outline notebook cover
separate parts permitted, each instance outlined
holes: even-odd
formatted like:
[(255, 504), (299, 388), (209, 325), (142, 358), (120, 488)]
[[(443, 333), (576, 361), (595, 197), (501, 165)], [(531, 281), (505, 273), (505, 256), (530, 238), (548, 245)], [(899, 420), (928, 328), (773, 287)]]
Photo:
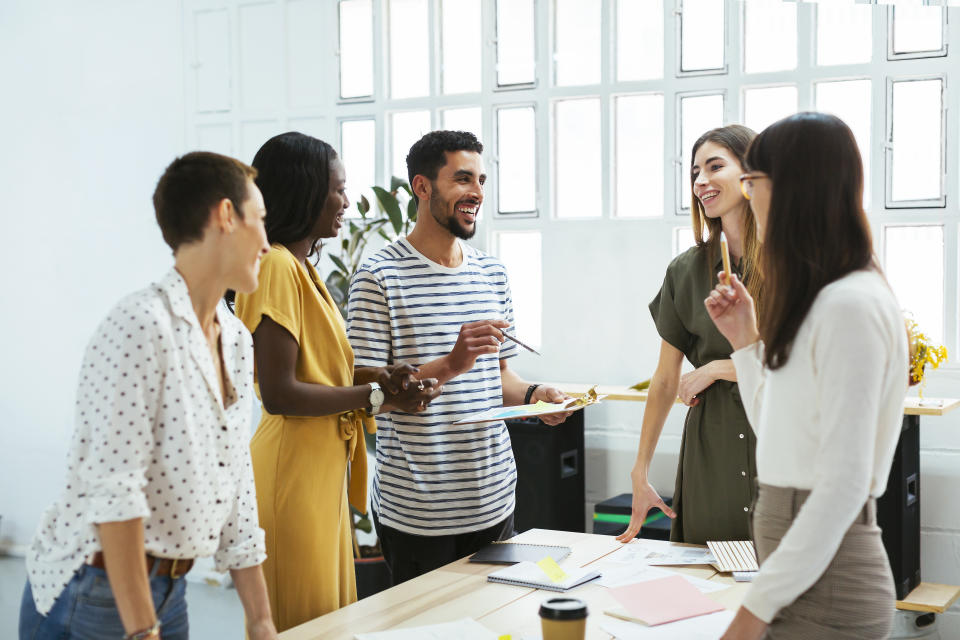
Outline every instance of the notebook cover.
[(488, 575), (488, 581), (502, 583), (517, 586), (563, 592), (600, 577), (600, 572), (589, 568), (566, 568), (567, 578), (561, 582), (552, 582), (545, 572), (533, 562), (526, 561), (521, 563), (500, 569)]
[(571, 548), (563, 546), (543, 545), (512, 543), (492, 543), (480, 549), (476, 554), (469, 558), (470, 562), (477, 563), (510, 565), (524, 561), (537, 562), (547, 556), (552, 557), (554, 561), (559, 562), (570, 554)]

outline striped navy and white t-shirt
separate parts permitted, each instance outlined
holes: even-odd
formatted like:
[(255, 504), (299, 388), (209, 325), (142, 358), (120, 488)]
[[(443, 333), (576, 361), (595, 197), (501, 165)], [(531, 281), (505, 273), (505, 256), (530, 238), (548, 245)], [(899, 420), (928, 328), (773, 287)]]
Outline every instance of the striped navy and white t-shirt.
[[(503, 421), (453, 426), (456, 420), (502, 404), (499, 359), (516, 356), (516, 345), (504, 342), (499, 353), (480, 356), (472, 370), (445, 383), (443, 391), (423, 412), (416, 414), (394, 411), (378, 416), (377, 461), (372, 500), (375, 513), (384, 525), (414, 535), (450, 535), (486, 529), (505, 519), (514, 509), (516, 470), (508, 431)], [(464, 259), (459, 267), (447, 268), (424, 257), (404, 238), (377, 252), (360, 267), (351, 284), (348, 312), (348, 335), (355, 354), (355, 366), (379, 366), (403, 362), (421, 366), (451, 352), (463, 323), (486, 319), (504, 319), (513, 324), (512, 302), (506, 270), (500, 261), (460, 242)]]

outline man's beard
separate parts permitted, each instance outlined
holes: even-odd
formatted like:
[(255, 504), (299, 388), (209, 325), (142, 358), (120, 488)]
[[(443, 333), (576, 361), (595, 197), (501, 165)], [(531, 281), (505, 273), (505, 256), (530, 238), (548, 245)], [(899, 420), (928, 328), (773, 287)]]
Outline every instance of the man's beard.
[(475, 235), (476, 229), (476, 224), (475, 222), (472, 229), (467, 229), (460, 224), (455, 212), (453, 215), (445, 216), (447, 205), (446, 201), (442, 200), (434, 188), (430, 198), (430, 210), (431, 214), (438, 223), (456, 237), (463, 240), (469, 240)]

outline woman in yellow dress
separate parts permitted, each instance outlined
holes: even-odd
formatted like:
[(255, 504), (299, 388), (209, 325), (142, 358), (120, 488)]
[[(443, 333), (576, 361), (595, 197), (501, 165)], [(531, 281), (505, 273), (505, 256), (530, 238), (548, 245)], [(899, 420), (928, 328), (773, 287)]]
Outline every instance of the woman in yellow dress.
[(420, 411), (440, 392), (433, 379), (415, 380), (416, 367), (399, 363), (385, 368), (354, 368), (354, 356), (345, 333), (343, 318), (311, 261), (323, 238), (337, 237), (347, 205), (344, 168), (330, 144), (293, 131), (268, 139), (252, 161), (267, 210), (265, 225), (271, 249), (261, 263), (260, 284), (255, 293), (236, 296), (236, 313), (253, 335), (257, 386), (264, 412), (251, 444), (260, 523), (266, 534), (267, 558), (264, 569), (275, 625), (282, 631), (356, 601), (349, 503), (363, 512), (366, 508), (366, 452), (362, 430), (376, 431), (372, 415), (393, 406), (405, 411)]

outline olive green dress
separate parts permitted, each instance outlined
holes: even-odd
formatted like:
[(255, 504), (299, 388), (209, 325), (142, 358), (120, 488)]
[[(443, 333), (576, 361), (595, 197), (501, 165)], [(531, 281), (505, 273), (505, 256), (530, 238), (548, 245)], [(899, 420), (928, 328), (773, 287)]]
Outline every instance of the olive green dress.
[[(737, 383), (718, 380), (699, 394), (700, 404), (689, 409), (686, 416), (679, 458), (673, 504), (677, 517), (672, 524), (671, 541), (703, 544), (708, 540), (751, 540), (748, 522), (754, 491), (756, 439), (745, 415)], [(683, 353), (694, 367), (700, 367), (714, 360), (730, 358), (732, 346), (718, 331), (706, 312), (703, 302), (717, 282), (716, 273), (722, 269), (721, 259), (709, 266), (706, 248), (694, 247), (675, 258), (668, 266), (662, 288), (649, 307), (660, 336)]]

